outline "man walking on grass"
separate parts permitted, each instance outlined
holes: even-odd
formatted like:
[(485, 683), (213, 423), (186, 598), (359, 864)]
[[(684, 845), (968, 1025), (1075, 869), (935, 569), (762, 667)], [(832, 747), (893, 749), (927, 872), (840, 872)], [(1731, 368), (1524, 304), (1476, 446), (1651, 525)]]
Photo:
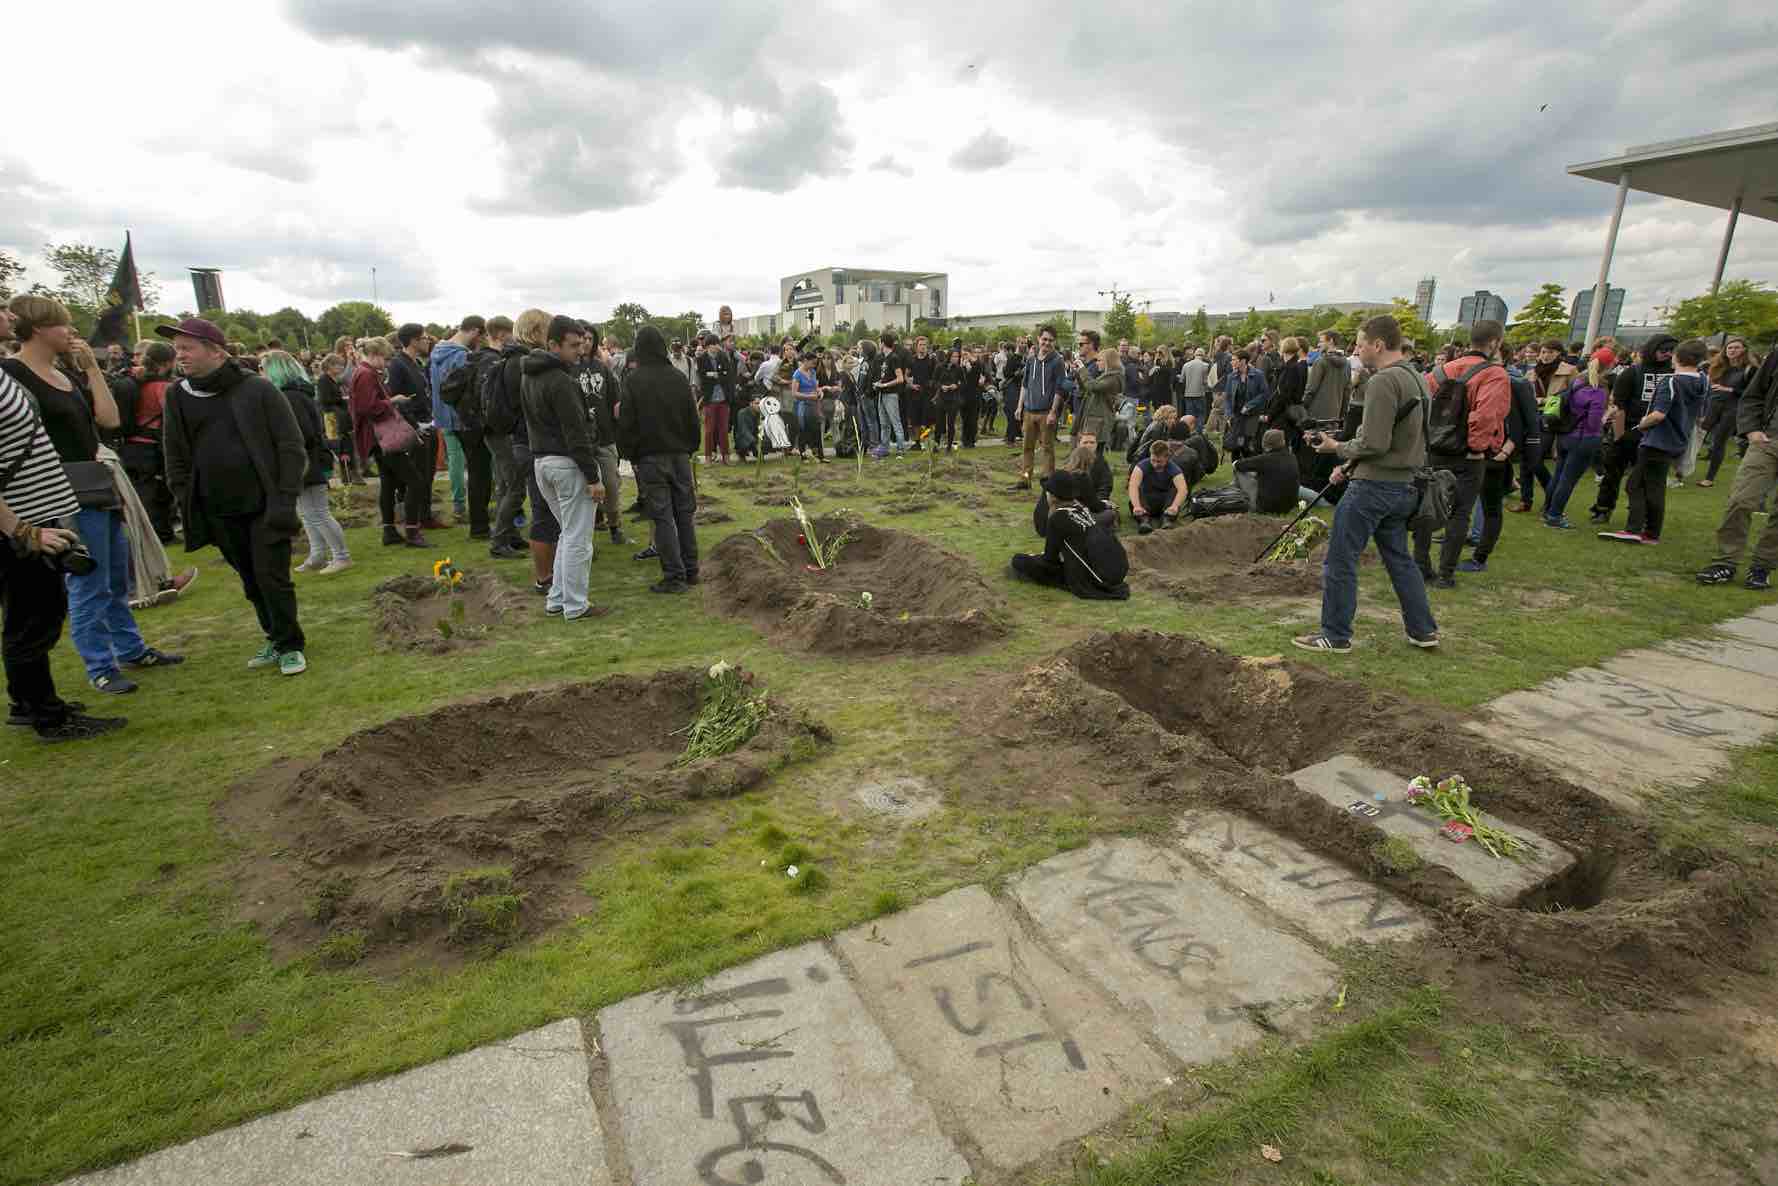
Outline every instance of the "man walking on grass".
[(1357, 347), (1366, 367), (1376, 372), (1368, 382), (1364, 414), (1357, 437), (1343, 443), (1320, 433), (1310, 438), (1318, 452), (1336, 456), (1340, 463), (1330, 477), (1330, 485), (1347, 484), (1347, 490), (1336, 507), (1324, 569), (1324, 591), (1320, 631), (1292, 639), (1297, 648), (1336, 654), (1349, 653), (1358, 595), (1358, 565), (1364, 549), (1373, 537), (1399, 601), (1409, 644), (1426, 650), (1439, 646), (1439, 636), (1420, 571), (1409, 554), (1406, 532), (1420, 500), (1413, 481), (1414, 470), (1425, 463), (1425, 398), (1420, 376), (1403, 354), (1401, 328), (1395, 318), (1385, 315), (1371, 318), (1361, 329)]
[(303, 436), (286, 396), (267, 379), (246, 373), (230, 358), (223, 332), (207, 319), (189, 318), (174, 326), (158, 326), (156, 333), (171, 339), (184, 379), (166, 390), (163, 435), (168, 483), (182, 509), (187, 552), (214, 542), (241, 579), (244, 595), (253, 604), (266, 644), (247, 662), (250, 669), (276, 666), (282, 675), (295, 676), (306, 670), (305, 645), (291, 573), (291, 544), (300, 526), (296, 506), (309, 460)]

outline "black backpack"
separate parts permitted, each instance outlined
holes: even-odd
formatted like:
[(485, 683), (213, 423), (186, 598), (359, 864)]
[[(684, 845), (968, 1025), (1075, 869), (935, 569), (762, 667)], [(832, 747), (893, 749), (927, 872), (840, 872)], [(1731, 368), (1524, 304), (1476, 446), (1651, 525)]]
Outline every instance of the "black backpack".
[(1485, 359), (1458, 376), (1453, 376), (1451, 368), (1455, 363), (1444, 364), (1442, 380), (1436, 392), (1431, 396), (1426, 425), (1428, 451), (1433, 454), (1443, 456), (1464, 456), (1469, 452), (1468, 437), (1468, 419), (1469, 413), (1468, 382), (1483, 370), (1500, 364)]
[(510, 435), (516, 426), (520, 412), (515, 392), (510, 392), (504, 377), (510, 361), (523, 351), (504, 353), (482, 368), (480, 378), (482, 413), (486, 432), (501, 436)]
[(1192, 494), (1188, 502), (1189, 516), (1194, 519), (1213, 517), (1229, 514), (1247, 513), (1251, 508), (1247, 496), (1234, 485)]
[(476, 373), (473, 357), (466, 357), (465, 362), (448, 374), (439, 386), (438, 395), (443, 402), (454, 409), (459, 408), (464, 395), (472, 389)]
[(1196, 432), (1185, 441), (1194, 449), (1198, 456), (1202, 475), (1207, 476), (1216, 472), (1220, 461), (1220, 455), (1215, 445), (1201, 432)]

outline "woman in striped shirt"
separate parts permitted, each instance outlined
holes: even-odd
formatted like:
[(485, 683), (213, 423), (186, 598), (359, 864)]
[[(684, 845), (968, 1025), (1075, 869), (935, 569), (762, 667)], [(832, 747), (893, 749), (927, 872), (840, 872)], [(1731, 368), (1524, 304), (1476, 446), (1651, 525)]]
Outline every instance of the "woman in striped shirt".
[[(81, 705), (61, 700), (54, 685), (48, 656), (60, 637), (67, 610), (67, 595), (61, 569), (63, 559), (80, 538), (61, 524), (77, 513), (78, 505), (48, 433), (20, 385), (0, 371), (0, 536), (0, 605), (4, 606), (3, 656), (10, 703), (8, 725), (29, 726), (45, 741), (85, 740), (122, 727), (124, 719), (84, 716)], [(0, 339), (10, 338), (11, 314), (0, 309)]]

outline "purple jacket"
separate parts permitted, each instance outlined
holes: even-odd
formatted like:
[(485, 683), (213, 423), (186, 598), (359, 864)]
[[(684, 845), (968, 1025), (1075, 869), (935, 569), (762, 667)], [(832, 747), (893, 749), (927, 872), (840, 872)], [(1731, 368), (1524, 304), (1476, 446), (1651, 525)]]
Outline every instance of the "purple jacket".
[(1563, 437), (1564, 442), (1601, 436), (1603, 419), (1609, 403), (1609, 392), (1603, 388), (1590, 386), (1583, 382), (1577, 382), (1565, 396), (1566, 405), (1574, 418), (1574, 429)]

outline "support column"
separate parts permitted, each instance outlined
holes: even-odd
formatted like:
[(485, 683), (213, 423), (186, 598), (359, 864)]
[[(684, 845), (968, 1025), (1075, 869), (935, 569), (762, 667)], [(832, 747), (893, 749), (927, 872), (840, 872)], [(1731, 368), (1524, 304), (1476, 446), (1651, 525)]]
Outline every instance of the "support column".
[(1611, 218), (1596, 282), (1585, 340), (1585, 350), (1590, 353), (1597, 337), (1609, 291), (1609, 271), (1629, 187), (1630, 173), (1627, 169), (1620, 172), (1613, 214)]
[(1716, 295), (1721, 285), (1744, 197), (1738, 193), (1731, 207), (1715, 270), (1711, 291), (1712, 296)]

